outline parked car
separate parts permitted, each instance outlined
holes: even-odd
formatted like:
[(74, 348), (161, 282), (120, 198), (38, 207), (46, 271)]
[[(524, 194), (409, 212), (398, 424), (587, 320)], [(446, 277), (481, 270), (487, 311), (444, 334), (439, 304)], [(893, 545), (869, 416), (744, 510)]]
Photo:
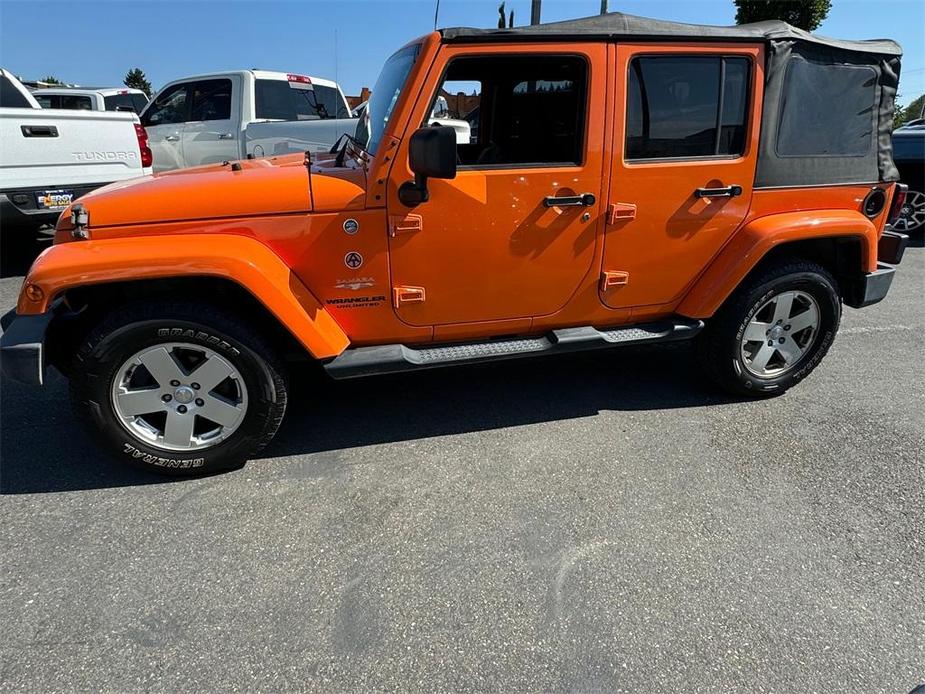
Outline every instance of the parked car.
[[(453, 128), (456, 133), (457, 144), (470, 144), (472, 140), (472, 134), (470, 124), (466, 120), (453, 118), (450, 111), (446, 98), (442, 96), (438, 96), (432, 109), (429, 124), (439, 126), (441, 125)], [(367, 107), (368, 102), (363, 102), (353, 109), (352, 113), (354, 117), (359, 118), (364, 114)]]
[[(2, 369), (8, 377), (41, 384), (49, 362), (68, 374), (75, 403), (111, 452), (141, 466), (174, 474), (202, 473), (240, 464), (272, 439), (287, 409), (287, 359), (314, 359), (335, 379), (488, 361), (695, 338), (699, 369), (733, 394), (755, 397), (778, 395), (807, 378), (832, 346), (844, 305), (860, 309), (885, 298), (908, 237), (884, 229), (903, 201), (888, 137), (891, 127), (900, 49), (893, 41), (840, 41), (816, 37), (777, 21), (723, 28), (665, 22), (614, 14), (557, 24), (500, 30), (444, 29), (413, 41), (387, 59), (357, 130), (332, 157), (294, 155), (231, 162), (142, 179), (93, 192), (61, 216), (53, 246), (28, 271), (15, 312), (2, 320)], [(453, 128), (429, 126), (433, 103), (449, 80), (473, 85), (480, 111), (477, 141), (459, 145)], [(358, 403), (350, 422), (376, 415)]]
[(330, 80), (288, 73), (259, 70), (242, 70), (187, 77), (170, 83), (158, 92), (141, 115), (142, 124), (147, 130), (154, 155), (154, 172), (220, 162), (252, 155), (257, 157), (307, 151), (315, 152), (328, 150), (345, 133), (353, 133), (356, 125), (340, 87)]
[(52, 88), (35, 89), (32, 93), (36, 100), (42, 108), (104, 111), (113, 111), (122, 110), (140, 113), (148, 103), (148, 99), (144, 92), (138, 89), (121, 87), (113, 88), (67, 88), (58, 87)]
[(897, 231), (907, 233), (922, 233), (925, 229), (925, 120), (919, 119), (896, 129), (892, 135), (893, 157), (900, 174), (900, 180), (907, 185), (909, 189), (899, 217), (890, 227)]
[(35, 231), (45, 225), (53, 225), (61, 211), (82, 195), (102, 185), (151, 173), (151, 152), (137, 114), (116, 112), (93, 112), (42, 108), (33, 96), (10, 72), (0, 69), (0, 151), (3, 157), (0, 167), (0, 225), (5, 233)]

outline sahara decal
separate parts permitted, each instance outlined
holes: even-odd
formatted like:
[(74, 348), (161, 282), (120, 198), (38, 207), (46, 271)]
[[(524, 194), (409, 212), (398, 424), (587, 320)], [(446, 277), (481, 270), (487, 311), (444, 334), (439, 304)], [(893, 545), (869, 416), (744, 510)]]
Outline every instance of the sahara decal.
[(338, 279), (335, 284), (335, 288), (340, 289), (344, 289), (357, 290), (363, 288), (374, 286), (375, 282), (374, 278), (370, 277), (356, 277), (358, 278), (346, 279)]

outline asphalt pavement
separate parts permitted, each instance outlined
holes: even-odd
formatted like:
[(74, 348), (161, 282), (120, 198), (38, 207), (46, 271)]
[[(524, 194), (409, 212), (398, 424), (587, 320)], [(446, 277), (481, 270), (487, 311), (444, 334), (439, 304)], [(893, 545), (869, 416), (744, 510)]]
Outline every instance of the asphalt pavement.
[[(72, 418), (62, 377), (39, 390), (3, 381), (0, 405), (0, 689), (14, 691), (265, 691), (800, 692), (907, 692), (925, 679), (925, 248), (910, 248), (884, 303), (861, 311), (846, 309), (840, 334), (822, 366), (795, 390), (772, 400), (739, 402), (705, 387), (685, 346), (607, 352), (339, 383), (300, 373), (285, 423), (274, 443), (241, 471), (173, 482), (124, 467), (103, 454)], [(27, 257), (7, 251), (0, 260), (0, 310), (13, 306)]]

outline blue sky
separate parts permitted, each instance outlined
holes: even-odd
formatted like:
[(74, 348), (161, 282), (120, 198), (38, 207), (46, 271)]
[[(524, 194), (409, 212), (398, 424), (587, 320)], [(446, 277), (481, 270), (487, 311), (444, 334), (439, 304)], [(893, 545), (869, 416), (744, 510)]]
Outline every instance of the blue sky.
[[(102, 2), (27, 0), (0, 0), (0, 65), (30, 79), (52, 74), (67, 82), (102, 86), (119, 84), (128, 68), (140, 66), (156, 88), (174, 78), (207, 71), (258, 67), (337, 78), (348, 94), (357, 94), (361, 86), (372, 86), (383, 60), (406, 41), (433, 29), (435, 0), (186, 0), (127, 0)], [(925, 90), (925, 4), (920, 0), (834, 0), (830, 15), (816, 33), (843, 38), (892, 38), (902, 43), (905, 53), (900, 87), (901, 101), (906, 103)], [(610, 9), (646, 16), (699, 23), (734, 24), (733, 0), (610, 0)], [(495, 26), (498, 0), (441, 0), (439, 26)], [(543, 21), (585, 16), (599, 12), (600, 0), (543, 0)], [(507, 0), (507, 7), (514, 10), (516, 24), (529, 23), (530, 0)]]

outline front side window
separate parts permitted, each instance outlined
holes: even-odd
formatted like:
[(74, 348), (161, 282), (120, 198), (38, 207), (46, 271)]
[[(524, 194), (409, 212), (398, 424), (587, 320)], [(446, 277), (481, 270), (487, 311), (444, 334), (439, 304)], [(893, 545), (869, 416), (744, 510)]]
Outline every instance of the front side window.
[(177, 84), (158, 95), (146, 111), (142, 120), (144, 127), (183, 123), (186, 119), (187, 84)]
[(625, 154), (626, 160), (647, 159), (699, 158), (714, 156), (736, 156), (744, 152), (748, 89), (749, 62), (747, 58), (700, 56), (653, 56), (634, 58), (630, 64), (628, 79)]
[(200, 121), (227, 120), (231, 118), (231, 106), (232, 84), (230, 79), (215, 79), (195, 82), (190, 85), (191, 101), (190, 121), (196, 122)]
[(371, 155), (375, 153), (384, 133), (387, 124), (396, 105), (420, 50), (420, 44), (414, 44), (398, 51), (387, 60), (375, 84), (367, 106), (357, 125), (355, 137)]
[(578, 165), (582, 161), (586, 108), (587, 62), (576, 56), (533, 55), (529, 56), (487, 56), (457, 58), (449, 64), (433, 105), (442, 110), (445, 101), (447, 114), (438, 121), (468, 135), (468, 143), (458, 136), (458, 153), (460, 165), (478, 167), (550, 164), (557, 165)]

